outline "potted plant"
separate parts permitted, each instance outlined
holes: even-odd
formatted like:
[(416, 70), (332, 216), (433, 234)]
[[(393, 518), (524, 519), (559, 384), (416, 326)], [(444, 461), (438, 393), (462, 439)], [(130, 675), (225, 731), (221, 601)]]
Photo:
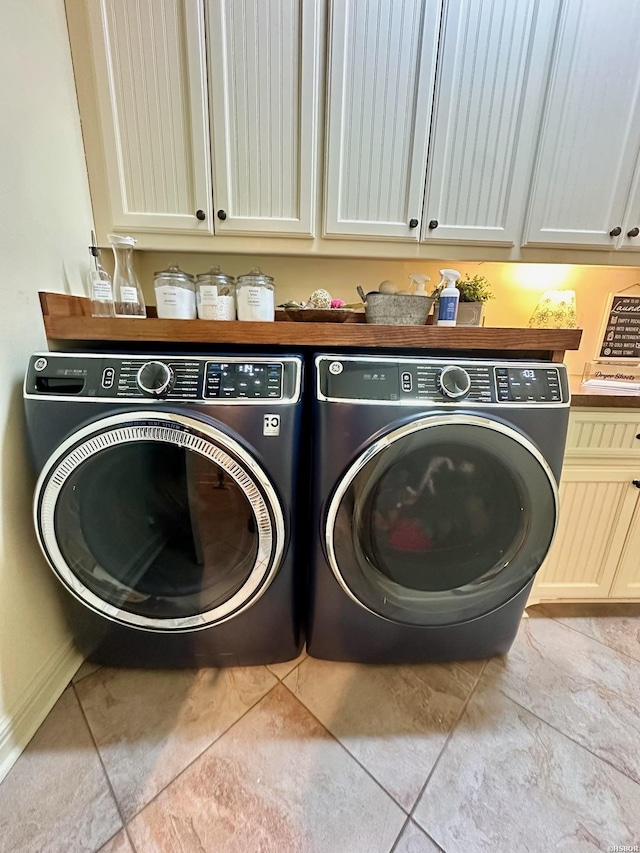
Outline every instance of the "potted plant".
[(485, 302), (494, 297), (489, 282), (484, 276), (477, 274), (472, 277), (467, 273), (464, 278), (457, 279), (456, 286), (460, 293), (456, 325), (465, 325), (480, 326), (482, 322), (483, 309)]

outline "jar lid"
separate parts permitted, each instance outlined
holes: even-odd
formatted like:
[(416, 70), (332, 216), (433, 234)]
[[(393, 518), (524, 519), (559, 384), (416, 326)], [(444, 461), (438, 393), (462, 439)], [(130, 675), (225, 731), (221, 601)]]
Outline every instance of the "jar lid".
[(133, 248), (136, 244), (136, 239), (130, 236), (119, 235), (111, 233), (107, 235), (108, 239), (112, 246), (120, 248)]
[(212, 267), (208, 272), (197, 274), (196, 279), (198, 283), (205, 283), (210, 281), (214, 281), (218, 283), (231, 285), (236, 283), (234, 277), (224, 274), (219, 266)]
[(262, 273), (259, 268), (254, 268), (248, 273), (238, 277), (238, 283), (257, 283), (271, 286), (274, 282), (273, 278)]
[(154, 273), (154, 279), (159, 278), (166, 278), (180, 280), (186, 280), (190, 282), (194, 282), (194, 276), (179, 269), (178, 265), (170, 265), (167, 270), (159, 271)]

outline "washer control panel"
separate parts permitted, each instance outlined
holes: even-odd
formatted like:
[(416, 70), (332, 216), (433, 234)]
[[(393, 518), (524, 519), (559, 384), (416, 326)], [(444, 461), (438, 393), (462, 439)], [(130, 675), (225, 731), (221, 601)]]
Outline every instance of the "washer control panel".
[(300, 399), (302, 358), (293, 356), (279, 358), (256, 356), (228, 356), (215, 358), (202, 356), (141, 356), (79, 355), (71, 353), (51, 353), (44, 356), (38, 355), (31, 358), (25, 381), (25, 395), (61, 399), (94, 399), (145, 402), (153, 400), (207, 402), (288, 402)]
[(282, 379), (283, 367), (282, 363), (226, 362), (208, 362), (206, 366), (205, 385), (205, 397), (222, 399), (237, 398), (260, 399), (280, 399), (282, 395)]
[(510, 405), (565, 404), (569, 401), (569, 390), (565, 366), (542, 362), (493, 362), (418, 358), (404, 359), (328, 355), (317, 357), (318, 399), (350, 401), (374, 401), (394, 403), (461, 403)]

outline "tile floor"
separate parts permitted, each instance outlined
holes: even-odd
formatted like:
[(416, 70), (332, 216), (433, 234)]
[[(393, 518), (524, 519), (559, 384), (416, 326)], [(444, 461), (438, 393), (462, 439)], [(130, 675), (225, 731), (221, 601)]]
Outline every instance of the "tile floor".
[(431, 853), (603, 851), (616, 845), (640, 845), (640, 606), (577, 607), (533, 607), (509, 656), (487, 662), (389, 667), (329, 663), (305, 657), (284, 665), (228, 670), (149, 672), (83, 666), (0, 787), (0, 851), (139, 853), (297, 852), (304, 853)]

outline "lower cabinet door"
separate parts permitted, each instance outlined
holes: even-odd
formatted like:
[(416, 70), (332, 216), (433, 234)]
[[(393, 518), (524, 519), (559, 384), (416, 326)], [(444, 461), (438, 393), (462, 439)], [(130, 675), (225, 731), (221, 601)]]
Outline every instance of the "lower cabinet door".
[(636, 503), (632, 519), (624, 545), (622, 556), (616, 573), (611, 591), (611, 598), (640, 598), (640, 491), (636, 496)]
[[(637, 555), (640, 551), (640, 519), (638, 513), (638, 490), (633, 486), (634, 471), (622, 466), (618, 468), (566, 464), (560, 487), (560, 518), (556, 537), (549, 554), (538, 574), (531, 599), (545, 600), (557, 598), (567, 599), (602, 598), (621, 594), (622, 585), (633, 583), (633, 574), (635, 570), (635, 593), (626, 592), (623, 596), (635, 595), (640, 597), (640, 570)], [(635, 551), (630, 541), (629, 532), (632, 519), (635, 519)], [(612, 591), (615, 576), (617, 580)]]

